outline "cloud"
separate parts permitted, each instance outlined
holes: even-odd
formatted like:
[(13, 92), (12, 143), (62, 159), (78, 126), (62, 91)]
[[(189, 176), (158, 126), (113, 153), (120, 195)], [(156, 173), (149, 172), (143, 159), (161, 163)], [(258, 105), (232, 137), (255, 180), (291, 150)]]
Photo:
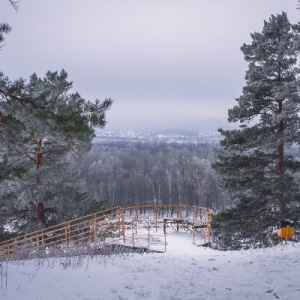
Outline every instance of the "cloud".
[[(55, 0), (47, 1), (20, 1), (20, 8), (17, 14), (4, 0), (0, 4), (0, 10), (6, 18), (0, 21), (7, 21), (13, 28), (0, 55), (0, 63), (3, 72), (12, 78), (27, 77), (35, 72), (42, 77), (47, 70), (58, 70), (65, 69), (74, 83), (74, 89), (88, 99), (111, 97), (116, 100), (110, 113), (115, 119), (127, 113), (133, 118), (157, 113), (150, 107), (159, 103), (158, 109), (165, 114), (166, 118), (183, 110), (181, 104), (185, 102), (184, 113), (192, 115), (199, 113), (209, 115), (219, 114), (226, 117), (227, 109), (236, 103), (234, 99), (240, 95), (244, 82), (244, 77), (247, 67), (240, 50), (241, 44), (251, 42), (250, 33), (262, 30), (264, 19), (268, 19), (270, 15), (287, 11), (292, 22), (297, 23), (299, 12), (296, 8), (299, 1), (265, 0), (242, 1), (238, 0), (219, 1), (203, 0), (113, 0), (109, 1), (99, 0), (76, 1), (66, 0)], [(131, 113), (133, 104), (136, 112)]]

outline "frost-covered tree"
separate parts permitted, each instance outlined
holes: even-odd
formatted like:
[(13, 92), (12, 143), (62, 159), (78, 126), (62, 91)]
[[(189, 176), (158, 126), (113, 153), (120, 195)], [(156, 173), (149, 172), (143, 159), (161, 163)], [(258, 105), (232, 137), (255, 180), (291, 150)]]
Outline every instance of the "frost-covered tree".
[(103, 141), (99, 142), (95, 141), (81, 168), (83, 177), (89, 194), (96, 199), (101, 199), (106, 207), (121, 205), (125, 206), (149, 204), (163, 204), (174, 205), (178, 204), (204, 206), (218, 210), (224, 207), (225, 201), (215, 173), (210, 166), (215, 157), (210, 157), (211, 153), (219, 150), (213, 145), (199, 143), (169, 144), (162, 142), (139, 142), (123, 141), (115, 142)]
[[(43, 226), (56, 219), (69, 218), (77, 214), (86, 212), (92, 207), (99, 206), (98, 202), (94, 204), (80, 188), (79, 178), (74, 166), (79, 160), (90, 148), (95, 126), (103, 127), (105, 123), (105, 113), (112, 103), (109, 98), (102, 102), (97, 100), (94, 102), (86, 101), (77, 93), (68, 93), (73, 84), (67, 81), (67, 75), (64, 70), (60, 74), (48, 72), (45, 78), (38, 78), (34, 73), (28, 81), (22, 79), (12, 82), (0, 71), (0, 227), (8, 218), (18, 221), (14, 224), (25, 226), (39, 223)], [(11, 28), (7, 23), (0, 23), (0, 49), (4, 40), (4, 35), (10, 32)], [(18, 7), (18, 1), (8, 0), (9, 4), (17, 11)]]
[[(2, 74), (0, 74), (0, 139), (2, 156), (1, 163), (10, 169), (23, 170), (22, 180), (6, 185), (10, 186), (1, 199), (8, 199), (9, 195), (13, 196), (11, 202), (6, 201), (2, 206), (3, 210), (10, 210), (16, 217), (20, 211), (22, 216), (27, 215), (29, 220), (37, 220), (42, 224), (46, 224), (47, 220), (46, 213), (56, 213), (59, 207), (63, 207), (62, 203), (66, 203), (67, 199), (73, 199), (72, 195), (79, 193), (76, 189), (71, 192), (71, 188), (74, 181), (70, 176), (68, 165), (79, 158), (90, 149), (95, 126), (103, 127), (105, 123), (105, 113), (111, 106), (113, 100), (105, 99), (102, 103), (98, 99), (94, 102), (86, 101), (77, 93), (68, 93), (73, 84), (67, 81), (67, 74), (64, 70), (60, 72), (48, 72), (44, 78), (39, 78), (33, 73), (28, 82), (22, 79), (12, 82)], [(66, 209), (59, 211), (65, 213)]]
[[(300, 71), (297, 65), (297, 61), (300, 49), (300, 26), (290, 24), (286, 12), (276, 16), (272, 15), (269, 20), (264, 22), (262, 33), (251, 34), (252, 40), (250, 45), (245, 44), (241, 47), (245, 60), (249, 63), (245, 78), (247, 83), (243, 90), (243, 94), (237, 99), (237, 105), (228, 111), (229, 122), (239, 122), (239, 129), (233, 130), (219, 130), (224, 137), (221, 144), (228, 152), (227, 156), (222, 157), (213, 165), (222, 175), (222, 185), (230, 194), (235, 203), (234, 207), (216, 217), (215, 224), (220, 230), (215, 230), (222, 245), (226, 239), (230, 248), (234, 242), (237, 247), (241, 246), (241, 240), (248, 240), (249, 242), (268, 243), (266, 238), (268, 231), (272, 237), (271, 226), (282, 218), (299, 218), (300, 207), (298, 186), (299, 182), (295, 181), (295, 175), (300, 169), (300, 161), (291, 154), (291, 148), (299, 147), (300, 139), (299, 123), (300, 119), (300, 84), (299, 75)], [(225, 239), (225, 232), (229, 233)]]

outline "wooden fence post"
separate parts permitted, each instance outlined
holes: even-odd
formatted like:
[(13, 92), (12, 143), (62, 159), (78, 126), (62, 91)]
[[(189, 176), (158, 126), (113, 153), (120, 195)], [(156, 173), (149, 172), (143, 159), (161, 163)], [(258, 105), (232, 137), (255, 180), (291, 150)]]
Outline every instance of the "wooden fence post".
[(94, 215), (93, 228), (94, 226), (94, 242), (96, 242), (97, 236), (97, 230), (98, 232), (97, 227), (97, 223), (96, 212)]
[(68, 245), (70, 241), (70, 222), (68, 222), (66, 227), (65, 228), (65, 236), (66, 244)]
[(131, 216), (132, 220), (131, 226), (132, 232), (132, 246), (135, 247), (135, 243), (134, 242), (135, 237), (134, 222), (134, 217)]
[(158, 207), (156, 204), (155, 208), (156, 218), (156, 234), (158, 230)]
[(209, 218), (207, 226), (208, 234), (208, 243), (210, 247), (210, 238), (211, 232), (212, 218), (211, 211), (209, 211), (208, 214), (208, 220)]
[(148, 215), (148, 249), (150, 249), (150, 219)]
[(41, 232), (42, 236), (42, 245), (44, 245), (44, 232), (43, 228)]
[[(178, 219), (179, 217), (179, 207), (177, 204), (176, 213)], [(177, 231), (179, 231), (179, 224), (177, 221)]]
[(125, 231), (125, 224), (124, 211), (123, 209), (119, 209), (121, 210), (121, 215), (122, 229), (123, 240), (124, 244), (126, 242)]

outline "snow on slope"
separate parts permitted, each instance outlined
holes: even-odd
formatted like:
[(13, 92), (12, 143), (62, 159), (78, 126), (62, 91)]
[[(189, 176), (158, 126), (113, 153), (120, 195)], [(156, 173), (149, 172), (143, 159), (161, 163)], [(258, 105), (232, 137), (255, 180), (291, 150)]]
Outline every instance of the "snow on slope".
[[(170, 299), (176, 300), (239, 299), (277, 299), (300, 300), (300, 245), (292, 242), (272, 248), (255, 250), (222, 252), (195, 246), (190, 233), (176, 232), (168, 234), (167, 253), (131, 254), (107, 257), (85, 257), (69, 259), (61, 258), (20, 262), (11, 262), (2, 264), (2, 271), (0, 291), (0, 300), (77, 300), (128, 300), (149, 299), (153, 300)], [(5, 275), (6, 266), (8, 270), (7, 279)]]

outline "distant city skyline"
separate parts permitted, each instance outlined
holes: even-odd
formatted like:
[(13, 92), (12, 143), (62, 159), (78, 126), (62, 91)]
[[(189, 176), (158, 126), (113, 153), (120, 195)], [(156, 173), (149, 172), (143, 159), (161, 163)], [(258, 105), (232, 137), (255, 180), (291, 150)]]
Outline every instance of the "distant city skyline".
[(12, 80), (22, 77), (27, 79), (33, 72), (42, 78), (48, 70), (55, 71), (66, 70), (73, 85), (73, 89), (89, 100), (111, 98), (115, 101), (111, 109), (107, 114), (108, 128), (115, 128), (151, 126), (184, 126), (192, 123), (196, 125), (209, 119), (216, 120), (216, 128), (226, 123), (228, 109), (235, 105), (235, 99), (241, 95), (247, 65), (240, 50), (242, 44), (251, 42), (250, 33), (262, 31), (264, 20), (269, 20), (269, 16), (286, 12), (291, 23), (297, 23), (300, 18), (300, 12), (297, 8), (298, 0), (256, 0), (246, 1), (234, 0), (222, 1), (200, 0), (120, 0), (58, 1), (20, 0), (18, 13), (6, 0), (0, 2), (0, 22), (11, 24), (12, 30), (5, 38), (5, 44), (0, 53), (0, 70)]

